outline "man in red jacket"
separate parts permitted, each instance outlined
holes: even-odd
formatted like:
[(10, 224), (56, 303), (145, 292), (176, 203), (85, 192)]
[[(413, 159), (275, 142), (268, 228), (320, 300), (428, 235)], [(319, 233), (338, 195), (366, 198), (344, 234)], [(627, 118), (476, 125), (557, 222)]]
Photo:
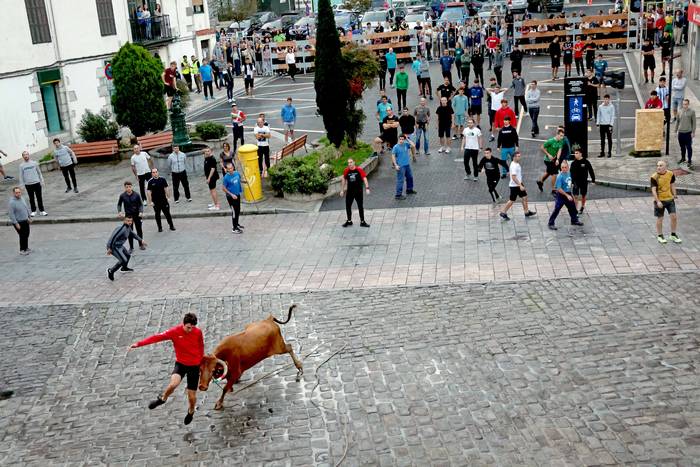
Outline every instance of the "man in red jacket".
[(505, 118), (510, 116), (510, 122), (513, 127), (517, 127), (517, 118), (513, 110), (508, 105), (508, 99), (501, 99), (501, 107), (495, 112), (494, 121), (494, 130), (496, 134), (505, 126)]
[(198, 319), (194, 313), (188, 313), (184, 315), (183, 324), (174, 327), (160, 334), (156, 334), (131, 345), (128, 350), (167, 340), (172, 341), (176, 356), (176, 361), (173, 372), (170, 378), (170, 382), (165, 391), (149, 404), (149, 409), (153, 409), (165, 403), (167, 399), (179, 385), (186, 374), (187, 378), (187, 393), (189, 404), (188, 412), (184, 420), (185, 425), (191, 424), (196, 404), (196, 395), (199, 379), (199, 366), (204, 355), (204, 348), (203, 335), (200, 329), (196, 327)]

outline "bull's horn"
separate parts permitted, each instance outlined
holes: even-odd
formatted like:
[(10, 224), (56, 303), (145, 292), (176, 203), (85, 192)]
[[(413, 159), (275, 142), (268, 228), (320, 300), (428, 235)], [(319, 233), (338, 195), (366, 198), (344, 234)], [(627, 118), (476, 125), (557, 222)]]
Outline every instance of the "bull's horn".
[(222, 377), (225, 378), (228, 373), (228, 368), (226, 362), (220, 359), (217, 359), (217, 363), (221, 364), (223, 367), (223, 372)]

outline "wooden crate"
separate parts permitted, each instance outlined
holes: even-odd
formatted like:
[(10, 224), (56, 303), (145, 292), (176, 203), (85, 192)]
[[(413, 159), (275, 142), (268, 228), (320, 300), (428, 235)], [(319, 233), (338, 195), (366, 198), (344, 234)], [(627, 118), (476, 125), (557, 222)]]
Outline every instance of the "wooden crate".
[(663, 110), (659, 109), (636, 109), (635, 128), (635, 143), (634, 147), (636, 151), (642, 151), (661, 150), (664, 143), (664, 115)]

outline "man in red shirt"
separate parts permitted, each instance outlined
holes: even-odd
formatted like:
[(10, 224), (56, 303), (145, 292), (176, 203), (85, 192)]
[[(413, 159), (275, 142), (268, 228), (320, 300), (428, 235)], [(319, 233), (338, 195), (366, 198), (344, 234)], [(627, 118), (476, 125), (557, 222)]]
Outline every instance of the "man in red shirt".
[(650, 98), (646, 101), (644, 109), (661, 109), (663, 108), (663, 104), (662, 100), (658, 97), (658, 94), (656, 90), (652, 90), (651, 93)]
[(501, 99), (501, 107), (496, 111), (494, 119), (494, 129), (497, 134), (505, 125), (505, 118), (509, 116), (512, 127), (517, 127), (517, 118), (514, 112), (508, 105), (508, 99)]
[(174, 61), (172, 61), (167, 69), (165, 69), (161, 76), (167, 98), (166, 101), (168, 110), (171, 106), (173, 97), (177, 92), (176, 82), (177, 70), (177, 63)]
[(156, 334), (131, 345), (128, 350), (167, 340), (172, 341), (176, 356), (176, 361), (173, 372), (170, 378), (170, 382), (163, 394), (149, 404), (149, 409), (153, 409), (165, 403), (167, 399), (179, 385), (185, 375), (187, 376), (187, 393), (189, 405), (188, 412), (184, 420), (185, 425), (191, 423), (195, 409), (196, 395), (199, 379), (199, 366), (204, 355), (204, 348), (203, 335), (200, 329), (196, 327), (198, 319), (194, 313), (188, 313), (184, 315), (183, 324), (174, 327), (160, 334)]
[(492, 59), (493, 55), (500, 43), (500, 39), (496, 36), (496, 32), (492, 31), (491, 35), (486, 39), (485, 43), (488, 51), (489, 59), (489, 71), (492, 67)]
[(583, 60), (583, 56), (585, 45), (583, 41), (580, 36), (576, 36), (576, 41), (574, 45), (574, 60), (576, 65), (577, 75), (580, 76), (584, 74), (585, 70)]

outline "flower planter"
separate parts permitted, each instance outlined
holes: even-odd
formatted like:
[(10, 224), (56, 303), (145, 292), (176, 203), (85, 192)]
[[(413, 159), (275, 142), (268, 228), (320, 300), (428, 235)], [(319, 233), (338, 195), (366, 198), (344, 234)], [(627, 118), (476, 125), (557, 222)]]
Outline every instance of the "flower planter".
[[(327, 198), (333, 196), (337, 196), (340, 192), (342, 185), (341, 181), (343, 176), (338, 176), (329, 181), (328, 189), (326, 193), (317, 193), (309, 194), (291, 193), (283, 192), (284, 198), (293, 201), (315, 201)], [(379, 162), (379, 157), (370, 157), (358, 166), (366, 172), (367, 176), (368, 175), (375, 170)]]
[(49, 160), (51, 161), (39, 162), (39, 167), (42, 173), (46, 173), (60, 169), (59, 168), (58, 163), (54, 160)]

